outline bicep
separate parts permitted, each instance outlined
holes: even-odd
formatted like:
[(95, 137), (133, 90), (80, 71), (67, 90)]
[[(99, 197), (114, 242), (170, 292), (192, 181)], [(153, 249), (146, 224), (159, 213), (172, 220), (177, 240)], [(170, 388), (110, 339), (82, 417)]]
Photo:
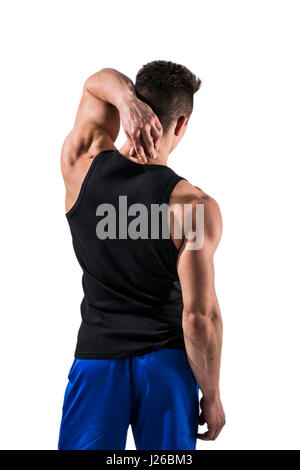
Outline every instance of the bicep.
[(207, 310), (211, 309), (215, 300), (214, 273), (213, 252), (204, 247), (197, 250), (188, 250), (184, 247), (179, 255), (178, 264), (178, 274), (181, 285), (184, 308), (185, 311), (192, 312), (201, 312), (205, 313)]

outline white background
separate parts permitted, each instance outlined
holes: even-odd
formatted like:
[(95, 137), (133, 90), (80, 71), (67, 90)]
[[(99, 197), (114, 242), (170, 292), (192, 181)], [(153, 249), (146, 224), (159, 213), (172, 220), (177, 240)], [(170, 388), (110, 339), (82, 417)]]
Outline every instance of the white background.
[[(116, 68), (133, 78), (142, 64), (155, 59), (165, 59), (183, 63), (202, 78), (203, 85), (195, 100), (195, 108), (186, 137), (170, 158), (171, 167), (217, 199), (223, 213), (224, 235), (216, 257), (217, 289), (224, 320), (224, 341), (222, 371), (222, 393), (228, 424), (214, 443), (198, 442), (198, 449), (299, 449), (299, 359), (300, 355), (299, 334), (299, 116), (300, 112), (299, 25), (299, 2), (286, 0), (156, 1), (14, 1), (1, 4), (1, 182), (1, 370), (0, 379), (1, 449), (56, 449), (62, 402), (80, 321), (81, 273), (72, 250), (70, 234), (64, 215), (64, 189), (59, 166), (59, 157), (62, 141), (71, 128), (85, 79), (92, 73), (106, 66)], [(132, 435), (128, 433), (128, 449), (134, 449)], [(117, 143), (123, 143), (123, 135)]]

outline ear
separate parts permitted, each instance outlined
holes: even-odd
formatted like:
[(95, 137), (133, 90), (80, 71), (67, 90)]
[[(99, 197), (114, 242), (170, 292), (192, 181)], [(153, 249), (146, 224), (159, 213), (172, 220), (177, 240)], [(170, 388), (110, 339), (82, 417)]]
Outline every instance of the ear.
[(182, 117), (179, 117), (175, 128), (174, 133), (177, 136), (179, 136), (184, 126), (187, 125), (188, 118), (184, 116), (180, 116)]

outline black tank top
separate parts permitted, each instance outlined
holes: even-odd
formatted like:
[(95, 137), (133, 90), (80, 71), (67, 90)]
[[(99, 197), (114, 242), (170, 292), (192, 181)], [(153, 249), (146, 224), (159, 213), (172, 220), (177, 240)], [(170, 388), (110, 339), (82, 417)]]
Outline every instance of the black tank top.
[[(152, 204), (168, 204), (174, 186), (182, 179), (166, 166), (152, 164), (143, 165), (127, 160), (116, 150), (102, 152), (95, 157), (83, 182), (77, 201), (66, 215), (70, 226), (75, 253), (83, 271), (83, 284), (84, 296), (81, 306), (82, 323), (79, 330), (75, 358), (121, 358), (142, 354), (163, 348), (185, 348), (181, 323), (183, 307), (181, 289), (176, 266), (178, 252), (171, 238), (164, 237), (161, 230), (150, 238), (153, 222), (150, 217)], [(124, 237), (124, 226), (120, 228), (119, 216), (126, 213), (120, 207), (120, 196), (127, 201), (128, 208), (133, 204), (143, 204), (148, 210), (148, 238)], [(115, 235), (105, 239), (99, 232), (99, 221), (104, 222), (108, 204), (115, 209)], [(136, 216), (128, 215), (128, 224), (136, 219)]]

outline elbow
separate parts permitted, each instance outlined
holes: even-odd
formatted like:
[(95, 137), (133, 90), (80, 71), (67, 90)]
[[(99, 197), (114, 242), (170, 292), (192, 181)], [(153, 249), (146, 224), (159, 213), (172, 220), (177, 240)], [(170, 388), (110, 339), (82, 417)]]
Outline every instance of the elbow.
[(183, 324), (183, 328), (187, 327), (190, 329), (197, 331), (201, 330), (206, 329), (211, 325), (216, 327), (218, 326), (222, 326), (222, 319), (221, 314), (219, 308), (211, 308), (209, 309), (184, 309), (182, 319)]
[(107, 74), (111, 73), (112, 69), (108, 68), (102, 68), (97, 72), (89, 76), (86, 80), (84, 86), (84, 88), (89, 89), (94, 82), (99, 80), (99, 78), (105, 77)]
[(84, 84), (84, 89), (88, 91), (92, 91), (90, 90), (93, 89), (94, 83), (99, 80), (99, 77), (102, 77), (104, 71), (104, 74), (107, 69), (103, 68), (98, 72), (94, 74), (93, 74), (87, 78)]
[(84, 84), (84, 90), (89, 91), (90, 91), (93, 81), (93, 76), (89, 76), (91, 77), (88, 77)]

